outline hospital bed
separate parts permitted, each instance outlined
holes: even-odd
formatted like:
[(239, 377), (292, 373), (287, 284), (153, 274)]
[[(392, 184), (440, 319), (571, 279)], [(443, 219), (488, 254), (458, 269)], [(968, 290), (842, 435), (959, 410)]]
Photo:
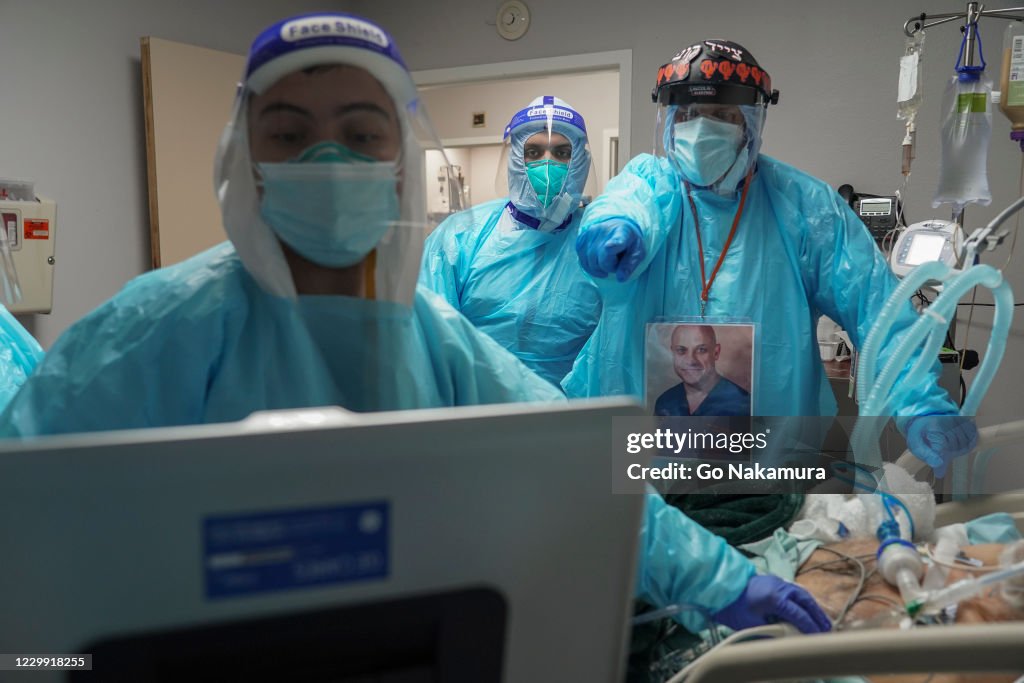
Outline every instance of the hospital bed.
[[(923, 627), (904, 631), (888, 629), (849, 631), (810, 636), (796, 635), (789, 627), (776, 626), (764, 628), (760, 638), (721, 646), (704, 655), (687, 668), (686, 675), (673, 678), (673, 682), (745, 681), (818, 680), (840, 677), (888, 674), (953, 673), (978, 674), (982, 672), (1024, 674), (1024, 622)], [(979, 445), (971, 457), (970, 478), (964, 485), (975, 491), (999, 485), (992, 480), (1006, 479), (1003, 472), (1015, 472), (1017, 482), (1024, 472), (1017, 459), (1024, 448), (1024, 420), (979, 429)], [(1012, 490), (940, 504), (936, 510), (935, 527), (964, 522), (995, 512), (1005, 512), (1013, 517), (1019, 530), (1024, 534), (1024, 487)], [(907, 452), (897, 461), (913, 475), (927, 467)]]

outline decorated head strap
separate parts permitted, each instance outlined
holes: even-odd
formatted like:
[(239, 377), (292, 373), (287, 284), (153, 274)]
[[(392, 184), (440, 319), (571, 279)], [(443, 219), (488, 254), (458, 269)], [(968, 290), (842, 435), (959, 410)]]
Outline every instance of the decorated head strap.
[(778, 103), (779, 92), (771, 88), (771, 78), (745, 48), (733, 42), (718, 40), (706, 40), (686, 48), (673, 56), (672, 60), (659, 69), (656, 84), (652, 92), (652, 100), (666, 104), (681, 104), (693, 102), (709, 102), (725, 104), (748, 105), (758, 104), (764, 106)]

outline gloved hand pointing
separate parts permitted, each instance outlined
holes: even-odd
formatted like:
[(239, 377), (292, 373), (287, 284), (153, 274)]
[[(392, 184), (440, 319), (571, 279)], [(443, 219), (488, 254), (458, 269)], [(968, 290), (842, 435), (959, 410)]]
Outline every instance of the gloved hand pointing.
[(591, 226), (577, 237), (576, 248), (581, 265), (586, 272), (597, 278), (604, 278), (614, 272), (618, 281), (624, 283), (646, 256), (646, 250), (639, 227), (631, 221), (623, 219), (610, 219)]
[(817, 633), (831, 631), (831, 622), (818, 605), (813, 596), (800, 586), (771, 575), (755, 575), (750, 580), (740, 597), (730, 605), (713, 615), (714, 620), (734, 630), (739, 630), (783, 621), (791, 624), (804, 633)]
[(949, 463), (956, 458), (969, 454), (977, 446), (978, 434), (977, 429), (972, 419), (959, 415), (928, 415), (913, 418), (909, 421), (906, 434), (908, 447), (914, 455), (930, 465), (938, 478), (944, 477)]

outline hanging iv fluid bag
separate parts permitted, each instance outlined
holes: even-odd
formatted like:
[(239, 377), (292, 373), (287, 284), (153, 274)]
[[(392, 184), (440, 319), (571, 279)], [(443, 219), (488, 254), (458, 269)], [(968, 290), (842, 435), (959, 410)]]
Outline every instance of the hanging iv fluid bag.
[(943, 99), (943, 121), (941, 129), (941, 161), (939, 186), (932, 203), (934, 208), (944, 203), (952, 203), (957, 213), (968, 203), (987, 205), (992, 202), (987, 176), (987, 159), (992, 127), (991, 99), (992, 83), (983, 72), (971, 73), (955, 73), (948, 84)]

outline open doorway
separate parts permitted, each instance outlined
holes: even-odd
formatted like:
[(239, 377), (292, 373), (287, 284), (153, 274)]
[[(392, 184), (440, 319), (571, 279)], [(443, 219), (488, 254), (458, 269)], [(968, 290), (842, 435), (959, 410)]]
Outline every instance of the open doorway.
[[(449, 160), (462, 180), (465, 205), (470, 206), (498, 198), (497, 176), (507, 171), (499, 168), (504, 128), (514, 114), (538, 96), (553, 95), (564, 100), (581, 113), (586, 122), (598, 194), (629, 158), (629, 112), (631, 51), (612, 52), (417, 72), (413, 74)], [(428, 210), (435, 224), (451, 211), (451, 191), (444, 174), (438, 174), (441, 162), (439, 153), (427, 152)]]

